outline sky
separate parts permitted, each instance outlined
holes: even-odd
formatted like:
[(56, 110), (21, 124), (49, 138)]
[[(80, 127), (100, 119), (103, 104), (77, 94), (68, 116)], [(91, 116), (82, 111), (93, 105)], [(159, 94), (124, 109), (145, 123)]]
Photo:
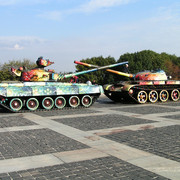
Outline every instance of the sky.
[(110, 56), (118, 60), (120, 56), (126, 53), (133, 53), (145, 50), (151, 50), (158, 53), (165, 52), (169, 54), (173, 54), (179, 57), (180, 55), (180, 0), (0, 0), (0, 64), (14, 60), (30, 59), (34, 63), (40, 55), (54, 62), (49, 68), (54, 69), (58, 72), (75, 72), (75, 67), (74, 60), (79, 61), (88, 58), (101, 56), (106, 57)]

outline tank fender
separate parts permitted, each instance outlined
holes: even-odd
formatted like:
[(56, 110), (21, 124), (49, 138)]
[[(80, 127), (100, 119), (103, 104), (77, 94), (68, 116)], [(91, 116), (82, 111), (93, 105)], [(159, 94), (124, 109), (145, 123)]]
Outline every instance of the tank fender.
[(128, 91), (135, 85), (131, 85), (127, 84), (128, 85), (124, 85), (122, 88), (122, 91)]

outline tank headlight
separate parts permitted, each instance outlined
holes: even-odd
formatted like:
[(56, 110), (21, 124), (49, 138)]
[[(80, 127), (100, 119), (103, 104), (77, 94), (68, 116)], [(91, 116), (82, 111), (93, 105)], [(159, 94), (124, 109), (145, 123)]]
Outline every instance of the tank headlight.
[(133, 94), (133, 90), (131, 88), (129, 91), (129, 94)]

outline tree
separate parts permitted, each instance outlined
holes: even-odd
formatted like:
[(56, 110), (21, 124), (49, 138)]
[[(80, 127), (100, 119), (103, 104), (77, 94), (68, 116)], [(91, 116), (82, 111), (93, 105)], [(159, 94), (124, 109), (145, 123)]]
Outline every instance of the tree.
[(136, 73), (140, 71), (146, 70), (150, 70), (162, 68), (163, 66), (163, 59), (162, 59), (160, 54), (157, 53), (150, 50), (146, 50), (138, 52), (129, 54), (129, 53), (123, 55), (119, 58), (118, 62), (127, 61), (129, 62), (129, 66), (130, 70), (132, 73)]
[(172, 80), (173, 79), (177, 80), (180, 79), (180, 67), (174, 64), (172, 61), (168, 60), (166, 62), (165, 60), (165, 65), (167, 69), (166, 73), (168, 73), (166, 74), (172, 76)]
[[(170, 55), (164, 52), (160, 54), (150, 50), (144, 50), (139, 52), (128, 54), (130, 53), (127, 53), (121, 56), (120, 57), (118, 61), (119, 62), (127, 61), (129, 62), (129, 66), (130, 72), (134, 74), (141, 71), (146, 70), (164, 69), (167, 73), (173, 77), (173, 79), (177, 79), (179, 78), (180, 58), (174, 55)], [(120, 70), (122, 70), (121, 68)]]
[(36, 63), (34, 63), (27, 59), (22, 60), (24, 61), (18, 60), (12, 60), (7, 63), (5, 63), (2, 65), (1, 66), (1, 70), (10, 70), (12, 66), (13, 67), (16, 68), (23, 67), (23, 66), (27, 68), (27, 69), (31, 69), (37, 66)]
[(0, 70), (0, 81), (13, 81), (17, 80), (15, 76), (11, 76), (13, 75), (7, 70)]
[(27, 68), (27, 69), (31, 69), (37, 66), (36, 65), (36, 64), (31, 62), (30, 60), (26, 59), (22, 60), (24, 61), (17, 60), (13, 60), (8, 62), (9, 63), (4, 63), (4, 64), (0, 66), (0, 81), (11, 81), (18, 80), (19, 78), (12, 75), (11, 71), (11, 67), (17, 68), (18, 69), (19, 67), (23, 67), (23, 66)]

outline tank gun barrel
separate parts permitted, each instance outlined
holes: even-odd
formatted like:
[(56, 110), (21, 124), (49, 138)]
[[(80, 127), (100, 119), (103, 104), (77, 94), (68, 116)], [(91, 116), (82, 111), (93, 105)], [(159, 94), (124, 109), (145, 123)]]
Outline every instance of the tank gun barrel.
[[(87, 70), (83, 71), (70, 74), (67, 74), (63, 76), (64, 78), (68, 78), (74, 76), (78, 76), (79, 75), (88, 73), (93, 72), (100, 70), (106, 69), (109, 68), (118, 66), (123, 64), (127, 64), (129, 62), (124, 62), (122, 63), (118, 63), (104, 66), (98, 67), (100, 66), (93, 66), (96, 68), (89, 70)], [(74, 63), (78, 62), (79, 61), (74, 61)], [(60, 77), (62, 78), (62, 76)]]
[(114, 70), (108, 69), (108, 73), (109, 72), (123, 76), (131, 78), (134, 78), (135, 75), (134, 74), (130, 74), (118, 71)]
[[(135, 77), (134, 76), (134, 74), (130, 74), (118, 71), (110, 69), (106, 69), (106, 71), (116, 74), (131, 78)], [(76, 61), (73, 62), (80, 65), (83, 65), (89, 67), (94, 67), (99, 68), (99, 66), (94, 65), (82, 62)], [(127, 64), (128, 62), (129, 61), (124, 61), (126, 62), (118, 63), (120, 65)], [(113, 65), (108, 65), (108, 68), (114, 67), (116, 66), (112, 66), (117, 64), (111, 64)]]

